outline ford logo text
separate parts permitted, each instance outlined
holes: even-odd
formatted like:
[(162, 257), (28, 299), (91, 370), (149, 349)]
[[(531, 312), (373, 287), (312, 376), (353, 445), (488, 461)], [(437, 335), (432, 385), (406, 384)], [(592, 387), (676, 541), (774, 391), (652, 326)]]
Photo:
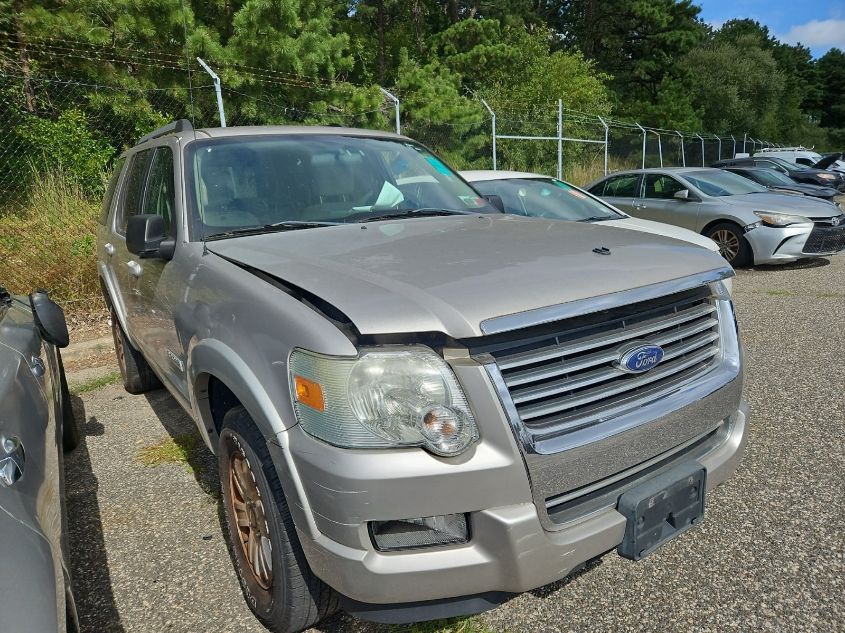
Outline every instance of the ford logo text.
[(620, 351), (620, 355), (618, 360), (615, 364), (616, 367), (628, 373), (635, 374), (643, 373), (652, 369), (660, 363), (664, 356), (664, 351), (659, 345), (645, 344), (640, 344), (628, 345)]

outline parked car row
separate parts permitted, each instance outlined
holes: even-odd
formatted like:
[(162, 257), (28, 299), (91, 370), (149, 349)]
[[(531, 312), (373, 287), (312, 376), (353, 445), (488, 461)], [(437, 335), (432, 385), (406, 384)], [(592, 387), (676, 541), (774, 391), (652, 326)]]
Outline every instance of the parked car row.
[[(410, 622), (479, 612), (561, 577), (611, 550), (636, 561), (702, 521), (708, 491), (732, 475), (742, 455), (748, 424), (742, 393), (743, 367), (730, 293), (731, 267), (697, 234), (628, 217), (580, 188), (529, 174), (513, 174), (509, 187), (482, 196), (436, 156), (407, 137), (367, 129), (272, 127), (194, 129), (184, 120), (156, 130), (124, 153), (109, 185), (98, 230), (98, 271), (112, 320), (123, 386), (134, 394), (164, 385), (184, 408), (218, 461), (226, 532), (233, 564), (247, 603), (261, 622), (276, 633), (304, 630), (339, 607), (361, 618), (384, 622)], [(476, 178), (482, 193), (491, 178)]]

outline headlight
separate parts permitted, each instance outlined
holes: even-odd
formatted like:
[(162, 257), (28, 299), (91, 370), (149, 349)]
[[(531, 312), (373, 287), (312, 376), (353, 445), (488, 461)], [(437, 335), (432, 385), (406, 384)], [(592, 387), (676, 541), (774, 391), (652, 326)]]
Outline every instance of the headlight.
[(290, 358), (290, 375), (293, 403), (298, 420), (306, 432), (336, 446), (355, 448), (422, 447), (435, 454), (449, 456), (460, 454), (479, 438), (478, 430), (464, 394), (451, 369), (442, 358), (429, 348), (421, 346), (386, 348), (363, 349), (357, 358), (331, 357), (295, 349)]
[(761, 211), (754, 211), (754, 214), (762, 220), (764, 224), (771, 226), (780, 227), (788, 226), (793, 224), (806, 223), (813, 223), (809, 218), (802, 216), (775, 212)]
[(836, 178), (837, 177), (833, 174), (822, 173), (816, 175), (820, 178), (821, 178), (825, 180), (835, 180)]

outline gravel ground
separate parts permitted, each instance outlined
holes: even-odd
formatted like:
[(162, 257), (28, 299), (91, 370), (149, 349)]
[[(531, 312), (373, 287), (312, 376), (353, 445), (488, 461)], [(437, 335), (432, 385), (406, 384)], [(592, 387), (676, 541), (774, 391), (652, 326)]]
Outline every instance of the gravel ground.
[[(842, 373), (845, 345), (841, 332), (845, 310), (845, 255), (815, 264), (741, 271), (735, 284), (735, 299), (747, 353), (747, 397), (752, 408), (748, 448), (738, 474), (709, 497), (705, 523), (636, 564), (608, 554), (586, 572), (521, 596), (478, 618), (478, 625), (497, 631), (636, 631), (697, 630), (845, 631), (845, 466), (845, 408)], [(202, 445), (192, 452), (189, 464), (141, 465), (138, 451), (169, 437), (181, 439), (194, 434), (193, 424), (165, 391), (131, 397), (115, 384), (74, 398), (86, 439), (67, 459), (67, 487), (73, 571), (84, 632), (140, 632), (263, 631), (243, 602), (222, 536), (215, 459)], [(320, 625), (320, 632), (394, 630), (367, 624), (342, 615)]]

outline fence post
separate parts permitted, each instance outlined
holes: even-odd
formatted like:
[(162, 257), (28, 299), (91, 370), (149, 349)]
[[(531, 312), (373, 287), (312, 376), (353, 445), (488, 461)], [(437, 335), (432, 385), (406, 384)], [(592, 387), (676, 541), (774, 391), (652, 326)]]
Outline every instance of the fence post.
[(686, 166), (685, 161), (685, 157), (684, 138), (681, 132), (676, 130), (675, 132), (679, 137), (680, 138), (681, 150), (682, 166), (684, 167)]
[(497, 149), (496, 114), (482, 97), (481, 102), (491, 116), (492, 130), (492, 166), (494, 171), (497, 170)]
[(563, 103), (562, 99), (558, 99), (557, 127), (558, 145), (557, 179), (563, 180)]
[(660, 167), (662, 168), (663, 167), (663, 163), (662, 148), (661, 136), (659, 132), (655, 132), (657, 136), (658, 140), (659, 157), (660, 163)]
[(733, 134), (731, 136), (733, 143), (733, 148), (731, 158), (735, 158), (736, 156), (736, 140)]
[(221, 83), (218, 75), (199, 57), (195, 58), (202, 67), (211, 77), (213, 79), (215, 90), (218, 109), (220, 123), (220, 127), (225, 128), (226, 126), (226, 121), (221, 88)]
[(694, 136), (697, 136), (701, 142), (702, 160), (702, 167), (706, 166), (705, 165), (705, 149), (704, 140), (699, 133)]
[(717, 135), (718, 143), (718, 159), (716, 160), (721, 160), (721, 145), (722, 147), (721, 137)]
[(644, 128), (638, 123), (635, 124), (641, 131), (643, 136), (642, 151), (642, 165), (641, 165), (644, 170), (645, 166), (646, 142), (646, 132)]
[(743, 142), (743, 153), (747, 153), (746, 150), (747, 133), (748, 132), (744, 133)]
[(608, 172), (608, 125), (601, 116), (597, 115), (604, 128), (605, 133), (604, 148), (604, 175), (606, 176)]
[(390, 92), (383, 88), (379, 86), (379, 90), (386, 96), (393, 101), (394, 105), (395, 115), (395, 126), (397, 134), (401, 134), (400, 113), (400, 102), (398, 98)]

